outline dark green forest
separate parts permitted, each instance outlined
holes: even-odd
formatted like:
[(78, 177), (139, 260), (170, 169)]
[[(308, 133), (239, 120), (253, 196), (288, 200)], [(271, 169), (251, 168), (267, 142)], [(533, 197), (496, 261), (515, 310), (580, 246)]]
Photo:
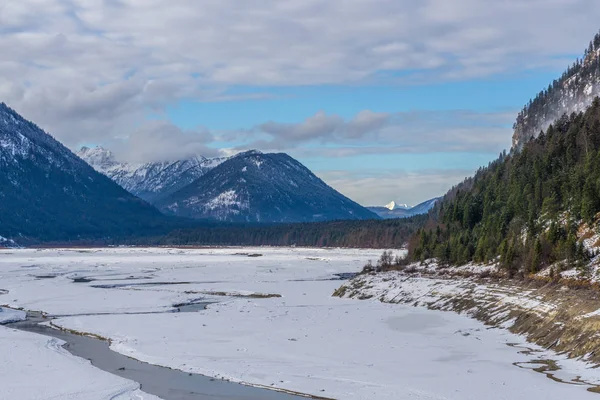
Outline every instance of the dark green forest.
[(195, 246), (197, 245), (226, 246), (246, 245), (251, 246), (267, 245), (274, 246), (290, 246), (372, 248), (399, 248), (405, 245), (410, 237), (422, 226), (427, 219), (427, 214), (405, 219), (354, 221), (336, 221), (313, 223), (275, 224), (208, 224), (198, 228), (176, 230), (166, 235), (152, 238), (133, 239), (130, 244), (138, 245)]
[(411, 240), (409, 248), (409, 259), (420, 260), (435, 257), (447, 264), (463, 264), (471, 261), (490, 262), (498, 259), (500, 263), (511, 275), (533, 273), (560, 260), (571, 266), (584, 266), (591, 256), (579, 241), (577, 234), (582, 222), (592, 225), (597, 224), (596, 215), (600, 210), (600, 101), (597, 97), (586, 112), (562, 117), (536, 138), (528, 142), (520, 152), (501, 154), (499, 158), (451, 190), (430, 214), (430, 219)]

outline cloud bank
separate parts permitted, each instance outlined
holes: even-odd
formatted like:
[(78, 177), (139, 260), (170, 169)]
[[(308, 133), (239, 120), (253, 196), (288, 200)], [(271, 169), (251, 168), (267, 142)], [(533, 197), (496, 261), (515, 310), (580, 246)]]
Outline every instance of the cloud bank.
[[(108, 145), (121, 159), (138, 162), (178, 158), (199, 154), (210, 156), (239, 150), (249, 148), (290, 152), (293, 156), (311, 158), (350, 158), (367, 154), (420, 154), (425, 159), (443, 153), (496, 153), (510, 145), (510, 130), (515, 111), (484, 113), (465, 110), (437, 111), (434, 97), (431, 110), (382, 113), (366, 109), (346, 118), (324, 110), (299, 121), (281, 120), (276, 117), (238, 131), (219, 131), (206, 127), (177, 127), (166, 116), (165, 109), (183, 102), (223, 102), (277, 97), (286, 88), (314, 86), (403, 86), (483, 79), (522, 72), (561, 68), (572, 61), (598, 29), (600, 2), (592, 0), (345, 0), (172, 0), (19, 0), (0, 3), (0, 99), (71, 147), (98, 144)], [(464, 169), (444, 170), (428, 169), (418, 174), (404, 171), (377, 172), (377, 176), (341, 176), (331, 168), (318, 171), (346, 194), (367, 205), (381, 199), (414, 203), (439, 194), (468, 170)]]
[[(260, 90), (233, 96), (230, 88), (238, 86), (342, 85), (371, 83), (400, 84), (481, 77), (518, 70), (542, 68), (564, 63), (560, 55), (577, 53), (598, 28), (596, 16), (600, 14), (600, 3), (588, 0), (507, 0), (499, 2), (475, 0), (350, 0), (342, 2), (319, 0), (250, 0), (242, 2), (231, 0), (178, 0), (171, 2), (156, 0), (105, 1), (101, 0), (21, 0), (0, 4), (0, 52), (5, 55), (0, 62), (0, 99), (43, 126), (68, 145), (101, 142), (130, 135), (134, 127), (142, 124), (149, 113), (159, 113), (165, 106), (182, 100), (223, 101), (234, 98), (260, 98), (271, 95)], [(266, 133), (301, 140), (320, 135), (326, 130), (345, 138), (359, 137), (385, 123), (386, 116), (366, 112), (343, 126), (332, 116), (318, 115), (293, 131), (276, 123), (266, 123), (262, 128)]]
[[(347, 121), (335, 114), (328, 114), (322, 111), (298, 123), (285, 123), (268, 122), (255, 127), (250, 131), (230, 132), (225, 135), (229, 140), (239, 140), (245, 137), (261, 137), (261, 139), (252, 141), (240, 146), (239, 151), (255, 148), (271, 151), (294, 149), (307, 154), (319, 152), (329, 157), (345, 157), (358, 154), (375, 153), (399, 153), (472, 152), (497, 153), (510, 146), (511, 126), (516, 112), (477, 112), (461, 110), (438, 111), (440, 110), (387, 113), (376, 113), (369, 110), (363, 110)], [(298, 149), (298, 145), (312, 145), (302, 150)], [(334, 143), (335, 147), (320, 146)]]

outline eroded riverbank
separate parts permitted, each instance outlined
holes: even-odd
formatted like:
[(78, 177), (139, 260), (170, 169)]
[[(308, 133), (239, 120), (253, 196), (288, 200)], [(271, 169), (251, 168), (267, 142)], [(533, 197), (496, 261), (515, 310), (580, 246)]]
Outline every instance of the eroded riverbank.
[(573, 289), (555, 284), (545, 284), (535, 281), (525, 282), (472, 277), (450, 276), (432, 273), (391, 271), (382, 273), (360, 275), (344, 284), (334, 292), (336, 297), (379, 301), (392, 304), (403, 304), (435, 310), (450, 311), (467, 315), (484, 323), (488, 326), (501, 328), (526, 337), (528, 341), (553, 352), (587, 364), (588, 368), (579, 374), (565, 374), (552, 357), (540, 350), (512, 344), (528, 354), (538, 355), (535, 359), (525, 362), (514, 362), (516, 366), (533, 370), (544, 374), (555, 381), (574, 385), (581, 385), (596, 393), (600, 392), (600, 374), (594, 373), (600, 361), (600, 294), (592, 289)]

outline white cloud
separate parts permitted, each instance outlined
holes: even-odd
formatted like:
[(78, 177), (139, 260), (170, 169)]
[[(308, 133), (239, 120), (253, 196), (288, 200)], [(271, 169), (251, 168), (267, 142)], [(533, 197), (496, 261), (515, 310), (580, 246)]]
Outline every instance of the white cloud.
[(156, 120), (146, 122), (127, 137), (122, 139), (119, 143), (112, 143), (111, 147), (115, 149), (115, 154), (117, 159), (136, 163), (137, 162), (164, 161), (182, 159), (199, 155), (207, 157), (215, 157), (221, 155), (221, 151), (207, 146), (214, 138), (208, 130), (204, 129), (185, 131), (167, 121)]
[(321, 111), (298, 124), (285, 124), (273, 122), (268, 122), (258, 127), (259, 130), (271, 136), (277, 141), (280, 139), (284, 140), (286, 143), (307, 141), (315, 139), (327, 137), (333, 135), (340, 127), (344, 125), (344, 121), (341, 117), (334, 115), (327, 115), (325, 112)]
[[(557, 55), (579, 53), (598, 28), (599, 2), (587, 0), (507, 0), (498, 2), (477, 0), (349, 0), (345, 1), (307, 0), (178, 0), (171, 2), (160, 0), (21, 0), (4, 2), (0, 8), (0, 98), (71, 146), (129, 135), (133, 127), (142, 123), (149, 110), (162, 110), (166, 105), (185, 99), (212, 101), (232, 99), (227, 90), (234, 85), (281, 85), (356, 84), (384, 79), (385, 83), (461, 79), (555, 65)], [(346, 122), (346, 137), (359, 136), (373, 128), (361, 125), (376, 123), (374, 115), (361, 115), (353, 122)], [(296, 132), (298, 137), (311, 137), (317, 128), (308, 126)], [(306, 122), (320, 123), (319, 132), (338, 122), (326, 119)], [(395, 70), (407, 71), (400, 78), (384, 73)], [(249, 93), (247, 98), (270, 96), (266, 93)]]
[[(318, 154), (329, 157), (344, 157), (361, 154), (388, 153), (480, 152), (497, 153), (510, 146), (511, 126), (516, 112), (477, 112), (461, 110), (438, 111), (440, 110), (387, 113), (379, 113), (363, 110), (347, 121), (335, 114), (327, 114), (322, 111), (298, 123), (284, 123), (269, 122), (256, 127), (249, 136), (247, 132), (229, 133), (229, 139), (239, 139), (250, 136), (261, 136), (260, 140), (249, 141), (238, 148), (243, 149), (258, 148), (262, 150), (294, 150), (297, 154), (314, 155)], [(313, 146), (298, 148), (298, 144), (331, 144), (336, 147), (323, 147)]]
[(270, 137), (270, 140), (254, 143), (260, 146), (281, 149), (289, 148), (292, 144), (312, 141), (329, 142), (339, 142), (348, 139), (363, 139), (366, 135), (373, 134), (385, 126), (390, 118), (390, 114), (373, 112), (369, 110), (364, 110), (348, 121), (335, 114), (329, 114), (321, 111), (299, 123), (286, 123), (268, 122), (257, 127), (254, 132), (265, 134)]

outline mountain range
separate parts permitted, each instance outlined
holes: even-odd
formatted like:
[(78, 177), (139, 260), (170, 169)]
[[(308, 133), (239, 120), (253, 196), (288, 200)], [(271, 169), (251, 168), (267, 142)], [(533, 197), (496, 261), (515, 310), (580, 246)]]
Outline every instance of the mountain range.
[(30, 121), (26, 120), (5, 104), (0, 103), (0, 235), (11, 239), (24, 237), (51, 240), (79, 239), (93, 237), (112, 237), (144, 231), (150, 233), (160, 226), (168, 226), (170, 220), (148, 203), (134, 196), (105, 176), (97, 172), (63, 145)]
[(54, 241), (112, 238), (166, 231), (191, 224), (190, 220), (173, 218), (179, 216), (230, 222), (305, 222), (350, 219), (378, 219), (377, 215), (344, 196), (326, 184), (303, 165), (286, 154), (265, 154), (255, 151), (243, 153), (233, 157), (209, 159), (201, 157), (165, 162), (134, 164), (118, 162), (110, 151), (102, 148), (82, 148), (76, 155), (36, 125), (25, 119), (2, 102), (0, 108), (0, 244), (7, 247), (14, 238), (20, 243), (31, 240)]
[(157, 202), (188, 185), (228, 158), (217, 158), (193, 157), (181, 160), (154, 162), (135, 164), (116, 161), (115, 157), (112, 152), (101, 147), (90, 148), (84, 147), (76, 154), (99, 172), (107, 176), (131, 193), (151, 203)]
[(385, 206), (383, 207), (378, 206), (366, 207), (371, 211), (377, 214), (381, 218), (385, 219), (406, 218), (421, 214), (425, 214), (429, 212), (441, 198), (437, 197), (421, 203), (413, 207), (403, 204), (399, 205), (393, 201)]
[[(296, 160), (285, 154), (265, 154), (255, 151), (246, 152), (229, 158), (208, 159), (203, 157), (139, 164), (118, 162), (111, 152), (102, 148), (82, 148), (76, 155), (33, 123), (23, 118), (5, 104), (0, 103), (0, 233), (4, 246), (11, 239), (26, 237), (44, 240), (64, 240), (120, 236), (169, 229), (182, 223), (162, 213), (176, 216), (230, 222), (305, 222), (354, 219), (403, 218), (428, 212), (439, 199), (432, 199), (413, 207), (391, 203), (384, 207), (362, 207), (333, 189)], [(544, 130), (563, 133), (565, 127), (576, 127), (576, 113), (587, 109), (600, 92), (600, 33), (590, 43), (583, 56), (525, 106), (514, 123), (513, 150), (517, 152)], [(581, 134), (588, 146), (592, 136)], [(597, 121), (588, 115), (586, 121)]]
[(148, 201), (167, 214), (198, 219), (207, 219), (225, 222), (305, 222), (344, 219), (378, 219), (377, 215), (347, 198), (327, 185), (298, 161), (285, 154), (264, 154), (255, 150), (242, 153), (232, 157), (215, 158), (195, 157), (181, 160), (134, 164), (117, 161), (112, 152), (101, 147), (91, 148), (83, 147), (77, 154), (99, 172), (109, 177), (131, 193)]

